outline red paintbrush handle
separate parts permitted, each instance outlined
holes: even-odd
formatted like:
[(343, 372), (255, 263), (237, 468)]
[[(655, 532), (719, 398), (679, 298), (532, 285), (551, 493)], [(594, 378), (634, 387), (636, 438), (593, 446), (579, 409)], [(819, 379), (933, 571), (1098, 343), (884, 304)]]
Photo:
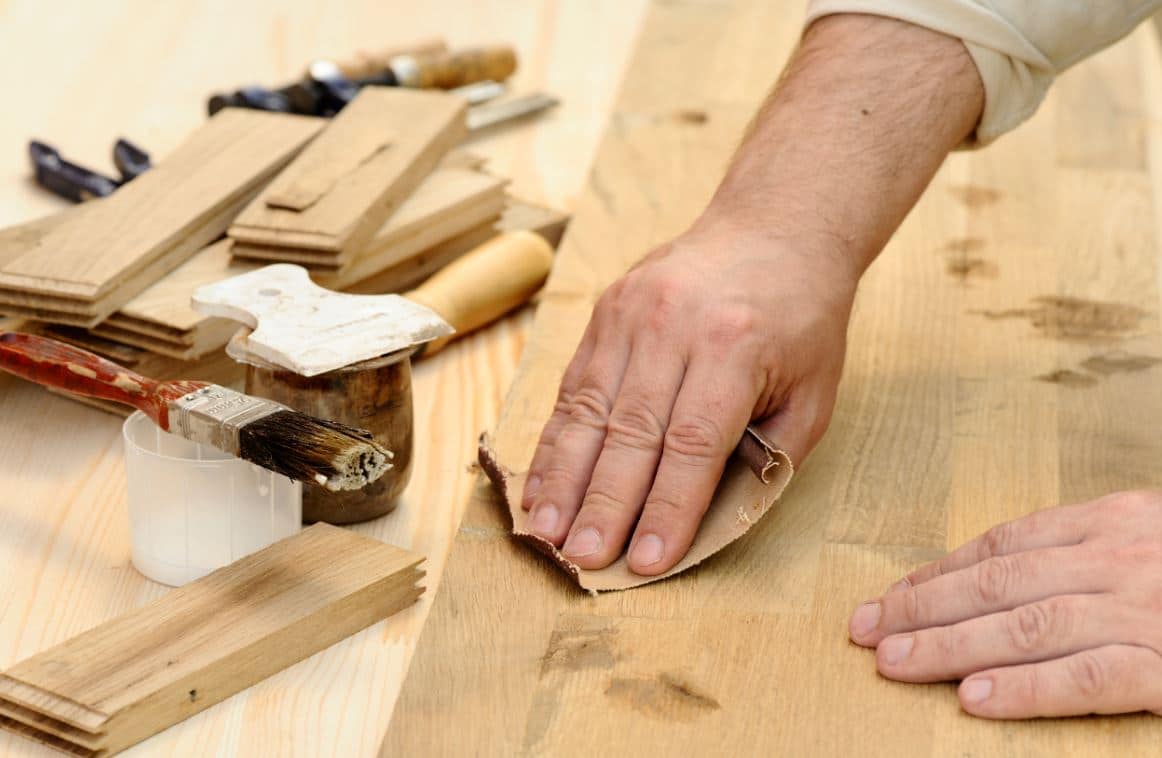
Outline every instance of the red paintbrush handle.
[(159, 383), (88, 351), (46, 337), (14, 332), (0, 332), (0, 368), (29, 381), (80, 395), (107, 400), (135, 407), (148, 415), (164, 429), (168, 429), (167, 400), (206, 385), (192, 382)]

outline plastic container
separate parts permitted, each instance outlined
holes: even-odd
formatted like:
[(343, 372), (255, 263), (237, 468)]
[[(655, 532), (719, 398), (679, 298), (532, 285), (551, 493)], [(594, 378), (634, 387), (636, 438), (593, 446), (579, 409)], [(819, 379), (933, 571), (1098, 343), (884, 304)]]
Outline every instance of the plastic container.
[(301, 484), (281, 475), (161, 430), (145, 415), (137, 411), (126, 420), (123, 427), (133, 565), (148, 578), (172, 586), (180, 586), (301, 530), (302, 496)]

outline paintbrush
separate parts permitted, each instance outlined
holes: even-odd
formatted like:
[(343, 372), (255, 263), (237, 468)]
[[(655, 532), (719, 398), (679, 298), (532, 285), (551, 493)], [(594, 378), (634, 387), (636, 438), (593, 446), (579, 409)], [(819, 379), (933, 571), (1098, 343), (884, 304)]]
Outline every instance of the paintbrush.
[(391, 466), (392, 453), (375, 442), (370, 432), (303, 414), (272, 401), (253, 397), (221, 386), (189, 380), (157, 382), (95, 354), (49, 338), (14, 332), (0, 332), (0, 368), (30, 381), (76, 394), (133, 406), (147, 415), (162, 429), (192, 441), (208, 445), (291, 478), (336, 490), (357, 490), (381, 477)]

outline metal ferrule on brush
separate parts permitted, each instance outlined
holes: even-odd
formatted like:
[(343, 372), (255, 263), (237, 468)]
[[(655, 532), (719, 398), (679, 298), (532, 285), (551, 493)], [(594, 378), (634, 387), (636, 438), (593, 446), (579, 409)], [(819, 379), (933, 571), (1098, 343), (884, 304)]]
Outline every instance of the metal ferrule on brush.
[(242, 428), (251, 423), (279, 411), (286, 410), (285, 406), (270, 400), (253, 397), (221, 386), (213, 385), (188, 394), (169, 403), (170, 432), (195, 442), (208, 445), (237, 456), (240, 450), (239, 435)]

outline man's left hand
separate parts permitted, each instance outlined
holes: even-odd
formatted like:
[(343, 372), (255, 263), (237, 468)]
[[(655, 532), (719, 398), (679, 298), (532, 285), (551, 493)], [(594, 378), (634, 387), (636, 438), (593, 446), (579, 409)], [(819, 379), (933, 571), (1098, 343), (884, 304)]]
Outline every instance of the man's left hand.
[(985, 718), (1010, 719), (1151, 711), (1162, 715), (1162, 492), (1133, 492), (1113, 495), (1087, 503), (1048, 509), (996, 527), (939, 560), (922, 567), (894, 585), (881, 598), (859, 605), (850, 621), (850, 639), (863, 646), (876, 648), (876, 668), (887, 678), (911, 683), (962, 679), (958, 695), (965, 711)]

